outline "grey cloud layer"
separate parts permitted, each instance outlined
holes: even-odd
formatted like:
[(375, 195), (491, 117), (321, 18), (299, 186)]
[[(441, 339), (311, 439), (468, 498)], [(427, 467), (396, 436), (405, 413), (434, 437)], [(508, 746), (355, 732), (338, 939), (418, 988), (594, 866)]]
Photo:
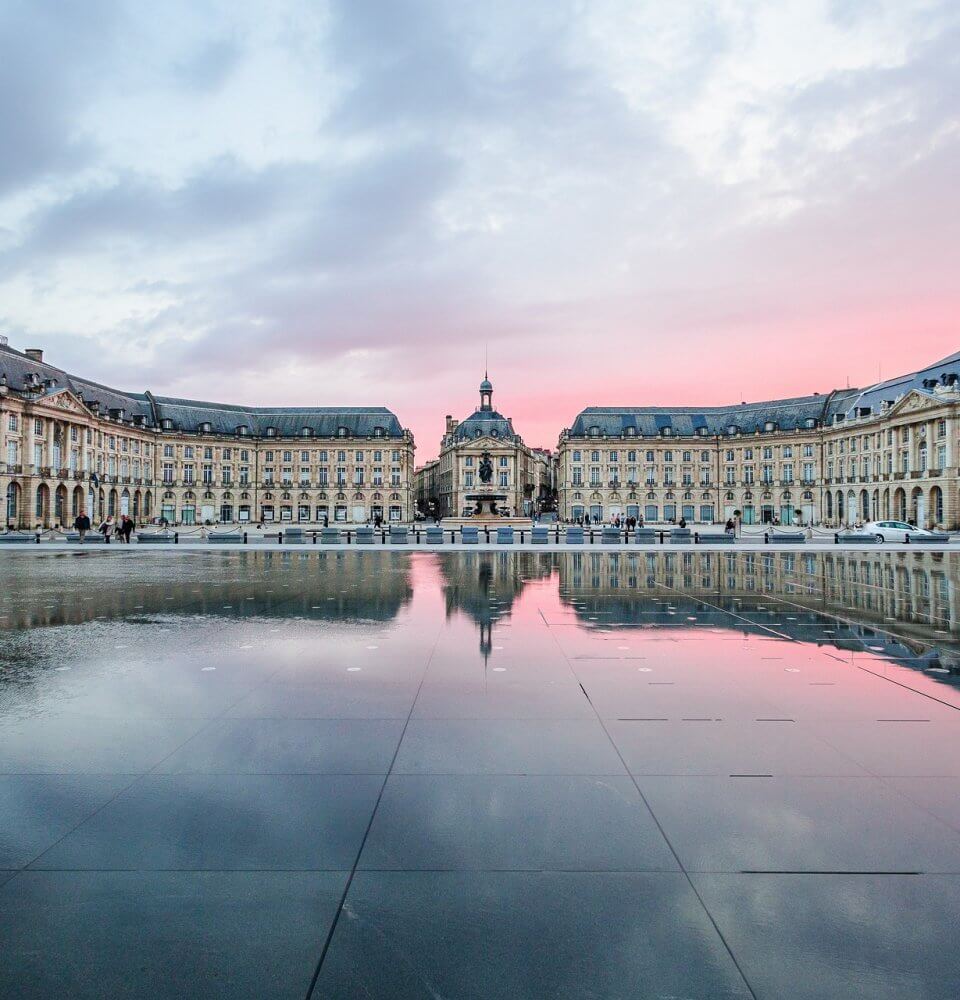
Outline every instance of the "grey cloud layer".
[[(678, 139), (677, 122), (691, 108), (721, 109), (729, 64), (749, 44), (761, 6), (744, 4), (728, 17), (710, 4), (686, 29), (673, 61), (657, 71), (655, 50), (611, 65), (622, 44), (633, 43), (629, 3), (615, 23), (626, 36), (597, 38), (593, 5), (573, 3), (462, 5), (401, 0), (337, 0), (322, 9), (289, 1), (265, 11), (237, 4), (230, 19), (194, 5), (166, 10), (167, 32), (152, 40), (134, 4), (7, 4), (0, 13), (0, 280), (0, 325), (21, 339), (41, 339), (63, 365), (82, 368), (95, 355), (107, 381), (124, 365), (109, 348), (119, 338), (138, 345), (149, 368), (140, 380), (175, 393), (191, 363), (216, 365), (228, 344), (232, 372), (300, 364), (329, 366), (349, 357), (360, 383), (339, 386), (348, 396), (388, 365), (399, 374), (393, 405), (423, 402), (416, 362), (402, 347), (459, 377), (484, 341), (509, 358), (679, 330), (708, 344), (711, 329), (736, 339), (785, 302), (794, 308), (870, 294), (869, 277), (849, 266), (850, 254), (862, 254), (890, 282), (928, 292), (947, 291), (942, 249), (949, 241), (949, 212), (934, 212), (937, 203), (955, 206), (960, 18), (947, 2), (919, 12), (905, 61), (818, 73), (789, 88), (775, 87), (729, 127), (722, 139), (731, 161), (740, 156), (761, 121), (771, 136), (764, 171), (779, 181), (724, 180)], [(131, 158), (112, 114), (118, 107), (156, 117), (157, 146)], [(261, 143), (210, 144), (206, 135), (228, 113), (225, 132), (247, 137), (246, 105), (265, 104), (275, 119)], [(829, 14), (845, 31), (862, 32), (891, 5), (837, 1)], [(882, 243), (884, 223), (896, 225), (925, 271), (911, 276)], [(92, 291), (137, 303), (118, 317), (83, 308)], [(158, 153), (169, 134), (180, 137), (175, 170)], [(31, 318), (34, 303), (43, 305), (43, 324)], [(857, 133), (831, 148), (835, 133)], [(925, 231), (911, 234), (911, 211)]]

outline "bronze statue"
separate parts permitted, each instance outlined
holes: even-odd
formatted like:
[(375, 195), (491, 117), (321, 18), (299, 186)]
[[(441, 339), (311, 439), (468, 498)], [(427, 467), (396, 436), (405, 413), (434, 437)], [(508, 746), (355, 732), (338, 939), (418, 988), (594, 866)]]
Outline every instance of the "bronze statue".
[(479, 466), (479, 476), (481, 483), (488, 484), (492, 481), (493, 475), (493, 466), (490, 454), (484, 451)]

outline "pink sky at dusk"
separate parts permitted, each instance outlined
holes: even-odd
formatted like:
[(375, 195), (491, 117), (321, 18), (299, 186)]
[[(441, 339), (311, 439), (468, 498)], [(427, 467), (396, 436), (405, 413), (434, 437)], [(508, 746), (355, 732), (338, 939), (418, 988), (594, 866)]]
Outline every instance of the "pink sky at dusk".
[(529, 444), (554, 447), (559, 432), (586, 405), (709, 405), (826, 391), (916, 369), (959, 349), (960, 123), (960, 7), (945, 0), (841, 0), (673, 5), (617, 1), (460, 5), (422, 0), (163, 6), (97, 0), (83, 7), (5, 4), (0, 15), (0, 329), (15, 347), (42, 346), (51, 363), (120, 388), (255, 405), (388, 405), (416, 435), (419, 462), (436, 454), (446, 412), (462, 419), (473, 410), (487, 352), (495, 402)]

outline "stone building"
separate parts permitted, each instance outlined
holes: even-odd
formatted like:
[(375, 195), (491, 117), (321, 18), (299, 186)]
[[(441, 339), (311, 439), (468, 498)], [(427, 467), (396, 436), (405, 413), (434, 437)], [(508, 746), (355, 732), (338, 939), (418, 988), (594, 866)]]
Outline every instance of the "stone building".
[(95, 523), (103, 517), (127, 513), (140, 522), (162, 517), (171, 523), (296, 522), (362, 522), (379, 514), (386, 520), (412, 520), (414, 440), (392, 412), (382, 407), (245, 407), (118, 391), (45, 364), (41, 350), (19, 352), (0, 342), (0, 491), (5, 499), (5, 523), (21, 527), (68, 525), (83, 508)]
[(919, 526), (960, 527), (957, 478), (960, 449), (960, 356), (958, 352), (924, 369), (862, 389), (837, 390), (825, 394), (725, 407), (588, 407), (560, 435), (558, 450), (558, 491), (561, 518), (606, 521), (618, 515), (642, 517), (646, 523), (721, 522), (740, 510), (744, 524), (761, 522), (847, 524), (880, 519), (914, 519)]
[[(541, 464), (535, 459), (533, 450), (525, 445), (514, 429), (511, 420), (494, 410), (492, 402), (493, 387), (486, 375), (480, 385), (480, 406), (469, 417), (459, 422), (448, 415), (436, 472), (436, 506), (441, 516), (461, 518), (492, 511), (509, 516), (529, 516), (535, 508)], [(482, 481), (485, 461), (492, 465), (490, 482)]]

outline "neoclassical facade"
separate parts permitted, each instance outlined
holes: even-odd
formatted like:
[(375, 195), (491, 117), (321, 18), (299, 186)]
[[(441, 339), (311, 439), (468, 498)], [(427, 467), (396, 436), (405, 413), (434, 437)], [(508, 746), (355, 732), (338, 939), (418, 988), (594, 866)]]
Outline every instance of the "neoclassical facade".
[(428, 463), (420, 473), (427, 482), (420, 491), (430, 508), (442, 517), (461, 518), (491, 512), (517, 517), (528, 516), (534, 512), (543, 490), (549, 490), (550, 465), (543, 452), (536, 452), (527, 446), (513, 428), (512, 420), (492, 408), (493, 385), (485, 375), (479, 387), (480, 406), (462, 422), (448, 415), (437, 464)]
[(385, 520), (406, 521), (413, 517), (414, 440), (394, 414), (384, 407), (256, 408), (122, 392), (67, 373), (43, 361), (42, 350), (17, 351), (0, 342), (0, 491), (5, 499), (5, 524), (22, 527), (69, 525), (82, 509), (94, 520), (127, 513), (139, 522), (162, 517), (172, 524), (271, 522), (363, 522), (380, 514)]
[(588, 407), (560, 435), (558, 450), (558, 491), (561, 518), (606, 521), (618, 515), (642, 517), (646, 523), (671, 523), (683, 518), (692, 523), (722, 522), (739, 510), (744, 524), (768, 522), (839, 525), (890, 518), (915, 520), (918, 526), (960, 528), (958, 485), (960, 452), (960, 352), (917, 372), (860, 389), (847, 389), (804, 397), (726, 407)]

